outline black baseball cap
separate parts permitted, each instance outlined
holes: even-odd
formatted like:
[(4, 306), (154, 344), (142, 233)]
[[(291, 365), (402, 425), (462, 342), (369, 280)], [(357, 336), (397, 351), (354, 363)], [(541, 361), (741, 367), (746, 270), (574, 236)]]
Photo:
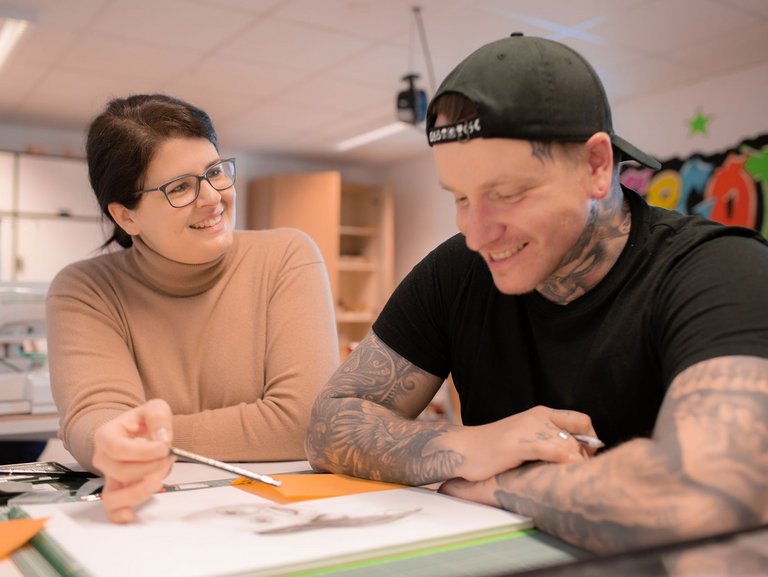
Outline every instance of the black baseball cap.
[[(486, 44), (468, 56), (444, 79), (427, 109), (427, 134), (430, 147), (441, 143), (468, 140), (474, 138), (504, 138), (541, 141), (584, 142), (597, 132), (603, 131), (609, 134), (613, 145), (626, 157), (656, 170), (661, 166), (658, 161), (614, 133), (610, 107), (603, 85), (591, 65), (577, 52), (561, 43), (537, 37), (527, 37), (519, 32), (508, 37)], [(434, 103), (446, 93), (460, 93), (476, 105), (478, 112), (476, 116), (451, 125), (435, 127)]]

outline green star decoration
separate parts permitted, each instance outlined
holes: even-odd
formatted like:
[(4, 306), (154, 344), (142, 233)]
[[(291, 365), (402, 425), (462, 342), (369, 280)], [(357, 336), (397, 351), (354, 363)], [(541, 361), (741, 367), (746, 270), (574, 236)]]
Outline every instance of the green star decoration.
[(740, 151), (741, 154), (749, 155), (749, 159), (745, 162), (744, 167), (749, 174), (753, 177), (755, 181), (762, 183), (768, 183), (768, 146), (764, 146), (761, 150), (749, 149), (742, 147)]
[(697, 110), (695, 116), (688, 121), (689, 127), (689, 136), (692, 136), (697, 133), (704, 135), (708, 135), (708, 125), (713, 120), (714, 116), (704, 114), (701, 110)]

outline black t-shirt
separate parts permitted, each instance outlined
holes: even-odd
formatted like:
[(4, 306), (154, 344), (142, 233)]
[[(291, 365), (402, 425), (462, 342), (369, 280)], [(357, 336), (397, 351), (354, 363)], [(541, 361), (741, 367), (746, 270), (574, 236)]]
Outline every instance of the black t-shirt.
[(632, 213), (632, 225), (627, 244), (613, 268), (594, 289), (565, 306), (552, 303), (536, 292), (518, 296), (504, 295), (496, 289), (487, 266), (480, 256), (466, 248), (464, 235), (456, 235), (436, 248), (410, 272), (393, 294), (372, 329), (380, 339), (408, 361), (443, 379), (451, 372), (460, 398), (464, 425), (486, 424), (540, 404), (556, 408), (579, 410), (591, 416), (597, 434), (610, 446), (634, 437), (650, 435), (665, 392), (676, 375), (696, 362), (723, 355), (753, 355), (768, 358), (768, 244), (758, 232), (746, 228), (726, 227), (707, 220), (648, 206), (636, 193), (625, 189)]

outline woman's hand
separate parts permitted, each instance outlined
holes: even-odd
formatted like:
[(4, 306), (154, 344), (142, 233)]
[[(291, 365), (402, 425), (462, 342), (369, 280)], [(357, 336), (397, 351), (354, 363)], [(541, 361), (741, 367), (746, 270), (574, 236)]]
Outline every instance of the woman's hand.
[(169, 472), (174, 460), (168, 453), (172, 438), (172, 413), (167, 403), (159, 399), (154, 399), (138, 407), (128, 411), (99, 427), (95, 432), (93, 465), (99, 469), (106, 480), (101, 499), (110, 519), (117, 523), (128, 523), (135, 519), (134, 507), (144, 502), (161, 489), (163, 480)]

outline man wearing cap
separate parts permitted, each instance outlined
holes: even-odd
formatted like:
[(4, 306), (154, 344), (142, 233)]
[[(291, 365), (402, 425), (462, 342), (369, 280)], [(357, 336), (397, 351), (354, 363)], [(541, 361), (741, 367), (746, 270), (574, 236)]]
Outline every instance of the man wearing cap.
[[(768, 245), (758, 233), (648, 206), (640, 196), (619, 184), (618, 163), (628, 159), (658, 169), (658, 162), (614, 133), (604, 88), (591, 66), (573, 50), (556, 42), (517, 34), (479, 48), (445, 78), (428, 109), (427, 132), (442, 187), (454, 196), (459, 234), (437, 247), (418, 264), (396, 289), (370, 332), (336, 372), (315, 403), (305, 448), (314, 469), (415, 485), (443, 482), (440, 491), (532, 516), (538, 528), (588, 550), (610, 552), (687, 539), (768, 522), (768, 307), (764, 306), (768, 276)], [(416, 420), (449, 373), (461, 400), (462, 425)], [(596, 454), (595, 435), (605, 443), (605, 449)]]

